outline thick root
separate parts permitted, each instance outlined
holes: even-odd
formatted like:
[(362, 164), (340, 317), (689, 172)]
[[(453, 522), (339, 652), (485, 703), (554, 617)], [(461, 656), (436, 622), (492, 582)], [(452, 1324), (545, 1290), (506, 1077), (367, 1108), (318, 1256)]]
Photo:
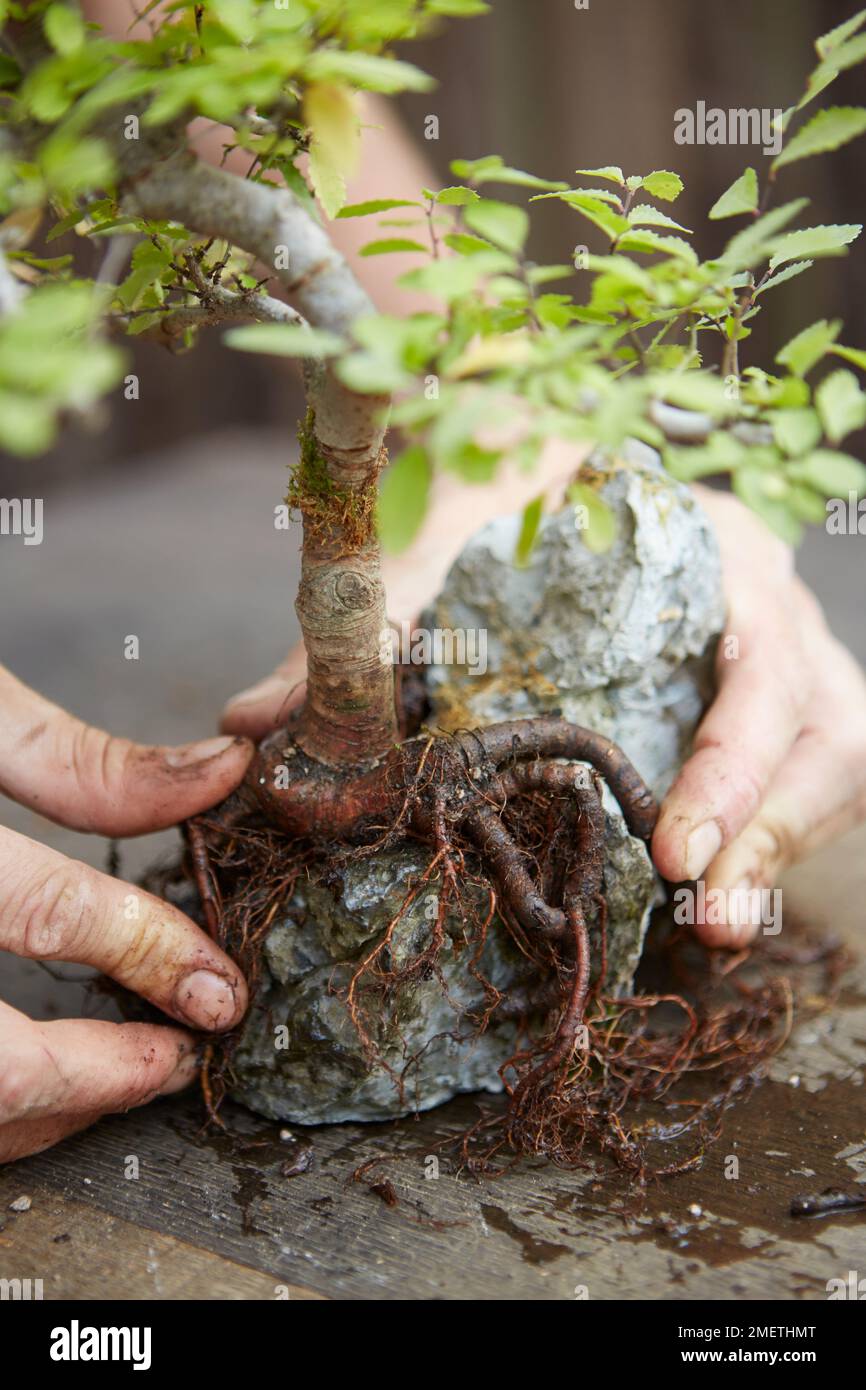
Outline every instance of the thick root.
[[(770, 986), (737, 1007), (699, 1018), (679, 997), (657, 996), (622, 1001), (606, 997), (605, 814), (601, 802), (603, 781), (617, 799), (631, 833), (648, 840), (658, 811), (651, 793), (620, 749), (602, 736), (553, 717), (518, 721), (450, 736), (418, 735), (394, 747), (372, 766), (337, 770), (307, 757), (286, 729), (262, 743), (242, 788), (219, 809), (188, 824), (189, 870), (197, 885), (207, 928), (240, 964), (255, 988), (263, 939), (278, 914), (287, 912), (301, 875), (332, 870), (347, 858), (371, 855), (407, 839), (430, 845), (430, 861), (387, 929), (357, 966), (344, 1000), (372, 1064), (378, 1061), (375, 1027), (390, 993), (438, 970), (438, 958), (456, 918), (463, 921), (468, 969), (483, 987), (484, 1007), (471, 1021), (478, 1032), (497, 1019), (517, 1019), (526, 1045), (501, 1069), (509, 1103), (503, 1116), (481, 1123), (462, 1140), (462, 1162), (489, 1168), (498, 1151), (541, 1154), (563, 1165), (579, 1162), (587, 1140), (641, 1178), (646, 1170), (642, 1144), (623, 1126), (622, 1109), (630, 1101), (662, 1097), (683, 1074), (717, 1068), (726, 1078), (723, 1092), (695, 1108), (690, 1120), (706, 1143), (729, 1094), (753, 1075), (759, 1059), (778, 1046), (790, 1000)], [(487, 932), (497, 916), (527, 958), (527, 976), (506, 995), (482, 978), (477, 968)], [(412, 901), (432, 880), (437, 883), (438, 909), (427, 939), (413, 957), (395, 966), (390, 948), (393, 933)], [(685, 1027), (655, 1036), (647, 1028), (648, 1011), (672, 1001), (682, 1010)], [(210, 1112), (218, 1109), (229, 1061), (225, 1058), (204, 1077)], [(489, 908), (478, 917), (463, 904), (462, 884), (486, 887)], [(591, 949), (601, 966), (591, 981)]]

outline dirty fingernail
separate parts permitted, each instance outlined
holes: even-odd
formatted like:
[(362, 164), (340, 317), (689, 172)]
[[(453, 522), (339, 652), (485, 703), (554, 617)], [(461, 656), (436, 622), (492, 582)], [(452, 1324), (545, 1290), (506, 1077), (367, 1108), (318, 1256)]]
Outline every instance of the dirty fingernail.
[(256, 703), (277, 695), (287, 693), (287, 686), (284, 680), (276, 676), (271, 676), (231, 697), (227, 703), (227, 707), (232, 708), (237, 705), (244, 704)]
[(164, 756), (166, 764), (173, 768), (184, 768), (208, 761), (224, 753), (236, 742), (235, 738), (228, 736), (221, 736), (207, 740), (167, 750)]
[(236, 993), (228, 979), (206, 970), (198, 970), (183, 978), (175, 994), (175, 1002), (179, 1011), (196, 1027), (214, 1031), (224, 1030), (237, 1021), (240, 1012)]
[(686, 878), (697, 880), (722, 848), (722, 832), (717, 822), (713, 820), (702, 824), (689, 835), (686, 845)]

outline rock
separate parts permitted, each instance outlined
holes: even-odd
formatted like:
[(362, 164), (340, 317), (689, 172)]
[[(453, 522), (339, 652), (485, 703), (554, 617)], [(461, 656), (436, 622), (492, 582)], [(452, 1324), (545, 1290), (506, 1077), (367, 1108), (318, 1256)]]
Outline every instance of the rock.
[[(602, 731), (620, 744), (659, 795), (676, 774), (712, 686), (713, 652), (723, 621), (719, 561), (712, 529), (689, 492), (663, 472), (656, 455), (642, 445), (629, 445), (618, 463), (593, 458), (588, 475), (615, 515), (616, 539), (602, 556), (587, 549), (570, 506), (543, 520), (530, 565), (520, 570), (512, 562), (521, 519), (504, 517), (483, 528), (461, 552), (423, 626), (487, 633), (487, 669), (435, 666), (430, 670), (431, 726), (452, 729), (559, 710), (568, 719)], [(401, 989), (389, 1009), (376, 1011), (376, 1044), (384, 1064), (371, 1067), (341, 996), (357, 964), (385, 930), (430, 858), (421, 848), (409, 845), (345, 864), (339, 894), (323, 884), (307, 884), (266, 940), (264, 983), (234, 1059), (234, 1098), (272, 1118), (304, 1124), (389, 1118), (434, 1106), (463, 1091), (501, 1090), (498, 1070), (515, 1049), (515, 1025), (504, 1021), (475, 1038), (466, 1014), (482, 1006), (483, 990), (467, 969), (459, 920), (448, 922), (453, 937), (441, 956), (441, 980), (432, 975)], [(615, 801), (606, 793), (605, 893), (608, 906), (608, 990), (629, 992), (652, 908), (663, 897), (644, 844), (629, 835)], [(493, 923), (478, 968), (502, 990), (520, 979), (525, 966), (501, 924)], [(416, 899), (393, 934), (394, 961), (420, 950), (436, 907), (435, 885)]]
[[(483, 990), (466, 968), (470, 948), (458, 951), (451, 940), (440, 956), (441, 980), (433, 974), (399, 990), (397, 1008), (383, 1013), (372, 1003), (376, 1046), (384, 1063), (371, 1068), (340, 992), (348, 985), (355, 967), (385, 930), (430, 859), (422, 847), (403, 847), (347, 863), (339, 896), (324, 885), (307, 884), (294, 900), (292, 914), (270, 932), (265, 947), (266, 979), (232, 1062), (239, 1081), (230, 1094), (253, 1109), (272, 1118), (308, 1124), (354, 1120), (379, 1120), (430, 1108), (463, 1091), (501, 1090), (497, 1069), (514, 1050), (515, 1026), (505, 1025), (476, 1037), (465, 1013), (483, 1006)], [(391, 955), (396, 966), (423, 947), (436, 914), (437, 894), (433, 887), (417, 896), (394, 931)], [(477, 967), (497, 988), (505, 988), (521, 974), (521, 959), (501, 928), (490, 933)], [(482, 912), (486, 896), (475, 890), (475, 906)], [(452, 922), (454, 936), (461, 937), (460, 923)], [(287, 1028), (285, 1048), (277, 1030)]]
[(565, 718), (609, 735), (626, 753), (659, 797), (666, 791), (682, 761), (712, 688), (715, 646), (724, 622), (720, 562), (713, 528), (689, 490), (666, 474), (653, 450), (630, 441), (616, 462), (594, 455), (581, 480), (588, 476), (614, 514), (615, 542), (605, 554), (595, 554), (586, 546), (571, 506), (543, 519), (529, 565), (521, 570), (512, 564), (521, 519), (503, 516), (481, 529), (466, 545), (422, 624), (432, 629), (486, 631), (487, 670), (477, 674), (458, 666), (434, 666), (427, 676), (435, 715), (430, 722), (448, 730), (560, 710)]

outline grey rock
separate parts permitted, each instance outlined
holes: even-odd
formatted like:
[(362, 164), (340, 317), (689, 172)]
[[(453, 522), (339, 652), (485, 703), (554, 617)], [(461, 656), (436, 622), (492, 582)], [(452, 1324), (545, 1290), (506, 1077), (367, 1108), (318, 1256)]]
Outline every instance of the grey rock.
[[(484, 991), (465, 965), (472, 952), (459, 921), (450, 919), (450, 936), (439, 959), (440, 972), (403, 986), (385, 1009), (372, 997), (369, 1010), (378, 1063), (371, 1066), (342, 997), (356, 967), (384, 932), (430, 860), (423, 848), (406, 846), (346, 864), (341, 891), (336, 895), (324, 884), (307, 884), (294, 900), (292, 913), (272, 930), (265, 945), (266, 978), (233, 1061), (238, 1081), (231, 1095), (266, 1116), (306, 1124), (355, 1120), (379, 1120), (430, 1108), (463, 1091), (501, 1090), (498, 1068), (515, 1049), (516, 1030), (507, 1023), (478, 1035), (468, 1015), (483, 1008)], [(439, 900), (434, 884), (410, 905), (393, 934), (389, 963), (397, 968), (424, 948)], [(489, 933), (477, 970), (497, 988), (505, 989), (521, 976), (523, 962), (499, 923)], [(465, 897), (484, 919), (485, 893), (469, 890)]]
[[(711, 527), (689, 492), (665, 474), (652, 450), (630, 444), (616, 463), (593, 457), (591, 475), (616, 518), (616, 538), (609, 552), (599, 556), (587, 549), (570, 507), (544, 519), (530, 565), (518, 570), (512, 562), (520, 518), (502, 518), (483, 528), (461, 552), (423, 626), (487, 632), (487, 671), (444, 665), (431, 668), (432, 727), (453, 729), (553, 711), (605, 733), (621, 745), (658, 795), (665, 791), (680, 764), (712, 686), (713, 651), (723, 620), (719, 560)], [(515, 1025), (503, 1021), (476, 1037), (467, 1016), (484, 1002), (481, 988), (466, 969), (467, 947), (460, 951), (461, 923), (452, 916), (440, 975), (417, 980), (375, 1010), (377, 1062), (372, 1065), (341, 997), (357, 963), (384, 931), (429, 860), (421, 848), (406, 846), (345, 864), (341, 892), (309, 883), (266, 940), (264, 985), (235, 1057), (235, 1098), (271, 1118), (306, 1123), (385, 1119), (434, 1106), (463, 1091), (502, 1089), (498, 1070), (515, 1049)], [(629, 835), (616, 802), (606, 793), (605, 893), (608, 909), (608, 990), (629, 992), (652, 908), (663, 896), (644, 844)], [(518, 982), (525, 967), (501, 924), (494, 922), (478, 966), (500, 990)], [(433, 885), (411, 905), (395, 931), (391, 948), (396, 962), (420, 950), (437, 897)]]
[(616, 462), (594, 454), (590, 471), (616, 522), (616, 537), (609, 551), (596, 555), (584, 543), (573, 508), (567, 506), (543, 520), (529, 565), (521, 570), (512, 564), (521, 519), (503, 516), (486, 525), (467, 543), (422, 624), (431, 628), (487, 631), (487, 669), (482, 675), (460, 666), (434, 666), (428, 675), (436, 725), (447, 730), (559, 710), (565, 718), (608, 735), (621, 746), (658, 796), (664, 794), (681, 764), (712, 689), (714, 652), (724, 621), (720, 561), (713, 528), (690, 491), (666, 474), (653, 450), (631, 441)]

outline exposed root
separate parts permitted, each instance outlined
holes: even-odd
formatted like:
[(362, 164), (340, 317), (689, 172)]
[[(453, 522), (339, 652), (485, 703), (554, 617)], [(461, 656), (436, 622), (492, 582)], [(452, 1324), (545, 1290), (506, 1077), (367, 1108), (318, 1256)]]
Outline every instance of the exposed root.
[[(760, 1066), (787, 1037), (792, 1005), (790, 987), (780, 977), (751, 982), (737, 974), (725, 978), (725, 1001), (690, 987), (691, 1000), (670, 993), (616, 1000), (605, 991), (607, 954), (602, 779), (617, 798), (632, 833), (649, 838), (657, 811), (651, 795), (621, 751), (606, 739), (554, 717), (441, 736), (425, 734), (402, 743), (372, 768), (338, 772), (308, 758), (285, 730), (262, 745), (243, 789), (214, 812), (188, 823), (187, 875), (196, 884), (207, 928), (244, 971), (255, 993), (264, 938), (276, 919), (290, 912), (296, 888), (304, 876), (337, 883), (342, 865), (407, 841), (429, 845), (431, 855), (386, 929), (360, 959), (344, 992), (345, 1004), (371, 1065), (385, 1066), (401, 1094), (420, 1058), (406, 1055), (399, 1070), (386, 1061), (380, 1044), (394, 994), (432, 975), (446, 988), (439, 960), (446, 947), (465, 954), (467, 972), (480, 986), (481, 1005), (466, 1020), (465, 1041), (500, 1020), (517, 1021), (520, 1046), (501, 1070), (507, 1096), (505, 1109), (481, 1119), (460, 1141), (459, 1162), (472, 1171), (497, 1171), (508, 1155), (535, 1154), (567, 1167), (583, 1161), (586, 1147), (612, 1158), (638, 1180), (698, 1164), (732, 1096), (753, 1083)], [(507, 930), (525, 959), (525, 973), (506, 994), (484, 977), (479, 961), (490, 929)], [(407, 959), (393, 950), (397, 927), (425, 888), (434, 888), (438, 902), (425, 939)], [(208, 1113), (214, 1118), (231, 1077), (231, 1038), (218, 1056), (206, 1057), (203, 1082)], [(696, 1137), (697, 1149), (653, 1171), (646, 1156), (650, 1139), (676, 1140)], [(636, 1107), (676, 1107), (677, 1118), (634, 1124), (626, 1115)], [(686, 1077), (699, 1088), (688, 1100), (679, 1095)]]

